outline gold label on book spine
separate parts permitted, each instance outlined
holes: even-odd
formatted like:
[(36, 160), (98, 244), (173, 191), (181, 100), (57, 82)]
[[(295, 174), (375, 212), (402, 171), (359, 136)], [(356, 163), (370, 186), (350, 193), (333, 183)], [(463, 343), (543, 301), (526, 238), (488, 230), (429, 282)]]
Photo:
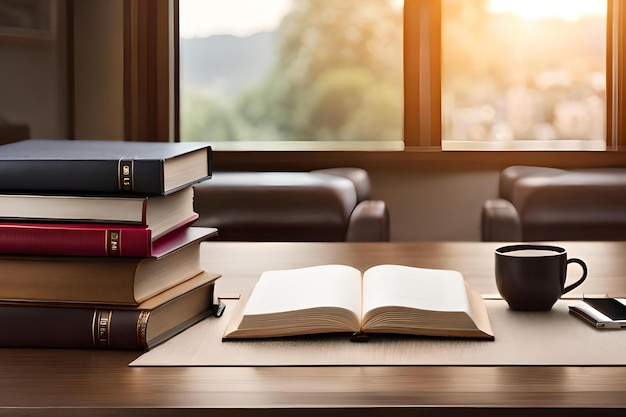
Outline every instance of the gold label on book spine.
[(144, 311), (141, 311), (139, 317), (137, 321), (137, 341), (139, 345), (145, 347), (143, 348), (148, 348), (147, 337), (147, 325), (150, 314), (150, 311)]
[(93, 333), (93, 344), (95, 348), (108, 348), (109, 346), (110, 324), (112, 311), (108, 310), (101, 310), (97, 309), (94, 314)]
[(128, 161), (120, 160), (118, 163), (118, 186), (119, 190), (128, 191), (133, 191), (133, 160)]
[(107, 230), (106, 235), (106, 251), (107, 255), (112, 256), (120, 256), (121, 252), (120, 240), (121, 236), (121, 230)]

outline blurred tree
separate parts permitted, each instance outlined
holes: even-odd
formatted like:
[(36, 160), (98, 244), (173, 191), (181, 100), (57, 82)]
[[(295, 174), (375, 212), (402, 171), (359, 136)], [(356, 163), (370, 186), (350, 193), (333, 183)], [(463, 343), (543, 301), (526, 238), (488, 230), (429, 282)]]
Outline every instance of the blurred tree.
[(512, 13), (490, 14), (488, 0), (442, 0), (442, 76), (445, 91), (454, 91), (456, 100), (467, 105), (485, 101), (485, 97), (491, 97), (502, 94), (502, 90), (510, 86), (531, 87), (536, 81), (536, 77), (543, 72), (555, 72), (565, 68), (578, 68), (577, 74), (570, 74), (581, 79), (596, 71), (602, 71), (605, 60), (604, 46), (594, 40), (604, 39), (606, 28), (602, 18), (589, 18), (578, 21), (569, 21), (558, 19), (528, 20)]
[(180, 105), (181, 123), (181, 141), (233, 141), (242, 140), (244, 128), (242, 121), (238, 118), (237, 114), (226, 107), (223, 103), (218, 100), (213, 99), (207, 94), (194, 90), (190, 88), (186, 88), (181, 95), (182, 100)]
[(486, 29), (488, 0), (441, 0), (442, 12), (442, 79), (444, 83), (444, 90), (450, 90), (458, 92), (461, 96), (466, 95), (473, 95), (472, 91), (476, 85), (476, 76), (485, 73), (490, 64), (486, 58), (489, 54), (484, 51), (485, 40), (488, 35)]
[[(276, 64), (262, 85), (246, 93), (238, 102), (237, 109), (253, 129), (274, 126), (283, 140), (382, 140), (390, 136), (389, 131), (401, 131), (402, 113), (394, 114), (382, 109), (389, 104), (390, 92), (394, 90), (397, 104), (393, 106), (395, 111), (402, 106), (402, 13), (391, 1), (371, 0), (348, 1), (324, 0), (294, 0), (292, 10), (283, 20), (278, 30), (279, 54)], [(362, 106), (369, 106), (374, 109), (368, 113), (378, 116), (378, 129), (363, 131), (361, 137), (343, 134), (345, 126), (352, 126), (349, 131), (358, 132), (354, 127), (359, 121), (354, 119), (366, 113)], [(384, 95), (377, 97), (376, 91), (384, 91)], [(402, 140), (400, 134), (393, 140)]]

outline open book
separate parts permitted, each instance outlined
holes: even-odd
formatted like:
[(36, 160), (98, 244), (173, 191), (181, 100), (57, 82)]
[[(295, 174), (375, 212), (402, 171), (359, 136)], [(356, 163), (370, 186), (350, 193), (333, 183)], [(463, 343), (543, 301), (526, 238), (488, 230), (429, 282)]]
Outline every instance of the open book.
[(399, 265), (380, 265), (372, 267), (362, 274), (358, 269), (345, 265), (322, 265), (298, 269), (269, 271), (262, 274), (247, 302), (240, 303), (224, 335), (224, 339), (239, 338), (263, 338), (341, 332), (350, 332), (356, 335), (375, 333), (390, 333), (495, 339), (484, 303), (479, 294), (469, 287), (460, 272), (447, 270), (426, 269)]

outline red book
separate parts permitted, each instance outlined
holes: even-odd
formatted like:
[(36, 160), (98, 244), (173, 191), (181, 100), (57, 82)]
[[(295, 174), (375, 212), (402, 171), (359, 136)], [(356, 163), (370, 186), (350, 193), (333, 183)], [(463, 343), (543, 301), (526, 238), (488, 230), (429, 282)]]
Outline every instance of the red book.
[[(23, 255), (103, 256), (134, 257), (160, 257), (165, 250), (169, 250), (175, 241), (187, 241), (192, 239), (192, 231), (197, 229), (186, 226), (199, 216), (194, 215), (172, 231), (154, 240), (151, 228), (143, 226), (120, 224), (113, 224), (39, 223), (0, 223), (0, 254)], [(206, 237), (214, 236), (217, 232), (214, 228)]]

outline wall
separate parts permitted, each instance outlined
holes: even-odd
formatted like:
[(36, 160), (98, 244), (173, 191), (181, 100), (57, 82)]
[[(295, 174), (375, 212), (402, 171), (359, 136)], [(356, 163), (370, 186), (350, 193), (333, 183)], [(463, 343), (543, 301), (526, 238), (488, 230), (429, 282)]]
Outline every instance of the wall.
[(409, 172), (395, 171), (370, 171), (373, 198), (385, 200), (390, 210), (391, 226), (391, 241), (435, 241), (439, 240), (458, 241), (480, 241), (480, 213), (484, 201), (497, 196), (499, 171), (475, 171), (438, 172), (416, 171)]
[(124, 76), (123, 61), (124, 57), (123, 38), (123, 0), (83, 0), (74, 2), (74, 29), (75, 33), (74, 56), (75, 90), (75, 138), (80, 139), (124, 140)]
[(67, 99), (65, 29), (65, 1), (58, 0), (56, 9), (52, 11), (57, 23), (56, 28), (51, 34), (51, 38), (46, 40), (29, 38), (10, 38), (0, 35), (0, 117), (11, 123), (24, 123), (30, 127), (31, 137), (52, 138), (64, 138), (67, 133)]
[[(0, 117), (12, 123), (25, 123), (29, 125), (32, 138), (56, 139), (69, 137), (68, 120), (71, 115), (74, 120), (74, 137), (78, 139), (103, 139), (122, 140), (124, 134), (123, 99), (124, 95), (123, 72), (123, 12), (124, 0), (94, 0), (74, 2), (74, 51), (68, 51), (66, 47), (67, 38), (66, 27), (66, 1), (56, 0), (56, 28), (51, 40), (11, 39), (0, 36)], [(74, 96), (68, 98), (68, 79), (67, 56), (68, 52), (74, 56), (73, 79)], [(74, 115), (67, 114), (72, 109), (70, 98), (74, 99)]]

